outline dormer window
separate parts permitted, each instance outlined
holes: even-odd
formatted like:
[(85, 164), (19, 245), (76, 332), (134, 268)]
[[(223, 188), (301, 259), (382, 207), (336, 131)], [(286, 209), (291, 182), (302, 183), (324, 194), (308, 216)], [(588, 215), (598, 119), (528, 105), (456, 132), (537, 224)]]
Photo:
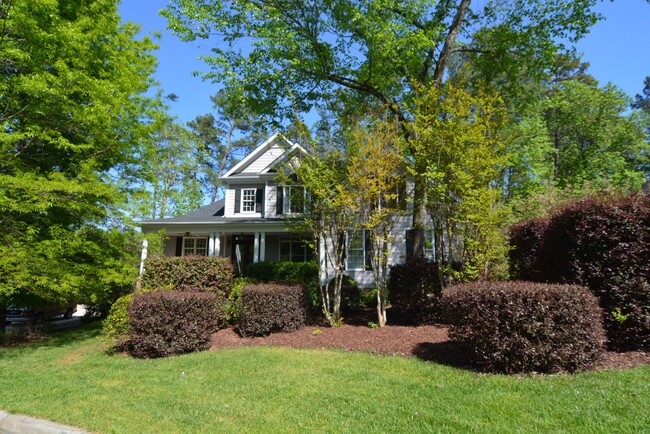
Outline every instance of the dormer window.
[(242, 190), (241, 213), (251, 213), (255, 212), (256, 198), (256, 188), (246, 188)]

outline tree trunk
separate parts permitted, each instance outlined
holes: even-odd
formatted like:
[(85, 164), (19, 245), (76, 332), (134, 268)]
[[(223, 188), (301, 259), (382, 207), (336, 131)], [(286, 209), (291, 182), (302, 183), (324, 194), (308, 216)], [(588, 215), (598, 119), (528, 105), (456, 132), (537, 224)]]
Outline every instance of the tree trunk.
[(387, 322), (387, 316), (385, 298), (382, 293), (383, 291), (378, 288), (377, 291), (377, 301), (378, 325), (381, 327), (385, 326)]
[[(427, 210), (428, 188), (426, 174), (427, 167), (425, 162), (421, 161), (416, 161), (415, 167), (414, 192), (413, 203), (414, 201), (413, 216), (413, 235), (412, 252), (407, 252), (407, 255), (418, 258), (424, 257), (426, 252), (426, 246), (425, 231), (427, 224)], [(416, 156), (416, 160), (422, 159)]]

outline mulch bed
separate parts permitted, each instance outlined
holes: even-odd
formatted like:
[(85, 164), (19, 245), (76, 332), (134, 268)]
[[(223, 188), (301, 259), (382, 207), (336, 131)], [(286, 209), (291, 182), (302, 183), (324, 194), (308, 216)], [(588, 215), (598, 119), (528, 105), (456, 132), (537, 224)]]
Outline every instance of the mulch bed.
[[(381, 328), (371, 329), (367, 322), (375, 320), (375, 310), (367, 309), (344, 314), (346, 324), (340, 327), (330, 327), (324, 324), (315, 322), (293, 333), (277, 333), (264, 337), (242, 338), (231, 327), (213, 334), (211, 346), (212, 351), (222, 348), (265, 345), (315, 349), (338, 349), (350, 351), (361, 351), (381, 355), (394, 355), (406, 357), (415, 357), (424, 360), (471, 370), (471, 365), (461, 348), (448, 340), (447, 327), (442, 325), (411, 326), (389, 325)], [(602, 360), (595, 366), (594, 370), (619, 369), (626, 369), (650, 363), (650, 352), (628, 352), (624, 353), (606, 352)]]

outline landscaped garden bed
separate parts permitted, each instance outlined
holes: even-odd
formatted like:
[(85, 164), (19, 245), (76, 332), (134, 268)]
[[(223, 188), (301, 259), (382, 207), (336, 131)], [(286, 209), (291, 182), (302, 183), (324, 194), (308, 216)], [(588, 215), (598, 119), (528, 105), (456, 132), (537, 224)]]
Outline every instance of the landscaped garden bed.
[[(393, 355), (417, 358), (460, 368), (473, 369), (466, 355), (460, 347), (448, 339), (448, 327), (443, 325), (410, 326), (390, 325), (374, 329), (369, 327), (368, 323), (374, 320), (376, 313), (374, 309), (358, 309), (346, 312), (344, 325), (339, 327), (330, 327), (322, 323), (312, 323), (293, 333), (275, 333), (265, 337), (243, 338), (232, 328), (227, 328), (213, 334), (210, 349), (215, 350), (226, 348), (249, 346), (278, 346), (295, 348), (336, 349), (367, 352), (380, 355)], [(650, 364), (650, 353), (636, 351), (620, 353), (608, 351), (594, 367), (595, 370), (632, 368), (644, 364)]]

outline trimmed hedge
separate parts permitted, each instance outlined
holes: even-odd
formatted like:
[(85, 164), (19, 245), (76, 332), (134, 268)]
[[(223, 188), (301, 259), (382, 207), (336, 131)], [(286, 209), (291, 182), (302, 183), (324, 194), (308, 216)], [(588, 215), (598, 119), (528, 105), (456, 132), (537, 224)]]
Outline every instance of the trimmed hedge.
[(191, 291), (212, 292), (221, 297), (227, 297), (234, 281), (234, 268), (230, 259), (223, 257), (190, 256), (182, 257), (162, 257), (148, 259), (145, 265), (145, 271), (142, 277), (142, 287), (147, 288), (168, 288), (180, 291)]
[(309, 308), (307, 291), (303, 285), (275, 284), (247, 284), (243, 289), (239, 300), (240, 308), (239, 333), (244, 337), (263, 336), (276, 332), (294, 332), (305, 325)]
[(451, 287), (444, 291), (443, 298), (447, 319), (450, 324), (449, 337), (451, 341), (458, 342), (465, 346), (473, 362), (479, 367), (490, 372), (513, 373), (537, 372), (550, 373), (561, 371), (572, 372), (590, 368), (601, 355), (604, 341), (604, 333), (602, 325), (602, 313), (596, 297), (586, 288), (578, 286), (545, 284), (526, 282), (475, 282)]
[(128, 350), (131, 355), (141, 358), (150, 358), (163, 357), (203, 350), (209, 347), (211, 334), (225, 323), (224, 302), (214, 294), (194, 291), (188, 292), (160, 290), (156, 292), (135, 295), (128, 310), (130, 338), (128, 346)]
[(409, 257), (405, 263), (393, 265), (390, 269), (389, 280), (388, 284), (390, 304), (401, 321), (412, 324), (430, 324), (436, 321), (439, 314), (439, 301), (442, 289), (439, 272), (439, 266), (437, 262), (429, 260), (427, 258)]
[(591, 198), (572, 203), (546, 218), (520, 223), (511, 228), (510, 241), (513, 248), (510, 253), (510, 274), (516, 278), (545, 282), (578, 284), (586, 286), (598, 297), (605, 314), (605, 322), (610, 348), (618, 350), (650, 350), (650, 194), (631, 196), (614, 200)]
[(310, 305), (314, 311), (320, 311), (320, 296), (318, 290), (319, 286), (318, 265), (314, 262), (290, 262), (286, 261), (282, 262), (264, 261), (256, 263), (252, 263), (247, 266), (244, 272), (245, 277), (259, 282), (270, 283), (302, 284), (308, 289)]
[(281, 262), (263, 261), (256, 263), (252, 263), (247, 266), (244, 274), (247, 277), (255, 279), (261, 282), (275, 282), (311, 284), (318, 281), (318, 265), (314, 262)]

